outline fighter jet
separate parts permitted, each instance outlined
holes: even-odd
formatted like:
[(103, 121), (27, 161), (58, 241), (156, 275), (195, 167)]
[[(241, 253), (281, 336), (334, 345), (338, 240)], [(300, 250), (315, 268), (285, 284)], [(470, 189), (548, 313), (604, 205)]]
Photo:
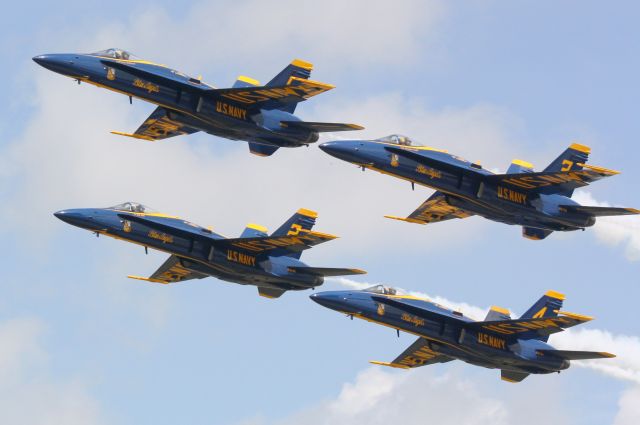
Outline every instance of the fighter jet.
[(311, 267), (300, 261), (301, 252), (318, 244), (337, 238), (332, 235), (311, 231), (317, 217), (317, 212), (304, 209), (299, 210), (270, 236), (264, 226), (249, 223), (239, 238), (227, 238), (211, 230), (173, 216), (156, 212), (139, 203), (127, 202), (110, 208), (71, 209), (55, 212), (55, 216), (65, 222), (93, 232), (98, 236), (104, 235), (134, 243), (149, 248), (169, 253), (169, 258), (149, 277), (127, 276), (134, 279), (166, 284), (211, 276), (229, 282), (257, 286), (259, 295), (269, 298), (277, 298), (289, 290), (304, 290), (322, 285), (325, 276), (353, 275), (366, 273), (358, 269)]
[(554, 231), (583, 230), (595, 223), (596, 217), (635, 214), (640, 213), (638, 209), (609, 207), (583, 206), (571, 199), (574, 189), (585, 186), (602, 178), (614, 175), (619, 172), (586, 164), (590, 151), (589, 147), (574, 143), (541, 172), (534, 172), (532, 164), (518, 159), (514, 160), (505, 174), (495, 174), (483, 168), (480, 164), (471, 162), (442, 150), (419, 145), (406, 136), (393, 135), (370, 141), (334, 141), (321, 144), (320, 148), (334, 157), (356, 164), (364, 170), (369, 169), (410, 181), (413, 189), (415, 183), (437, 190), (408, 217), (385, 216), (389, 218), (419, 224), (424, 224), (477, 215), (494, 221), (522, 226), (522, 236), (535, 240), (544, 239)]
[(561, 311), (564, 295), (550, 290), (518, 319), (511, 319), (509, 310), (499, 307), (491, 307), (484, 321), (475, 321), (464, 316), (461, 312), (450, 310), (433, 302), (412, 296), (402, 295), (393, 288), (377, 285), (361, 291), (332, 291), (315, 293), (309, 297), (321, 305), (348, 315), (396, 329), (398, 333), (402, 331), (417, 335), (418, 339), (392, 362), (370, 361), (374, 364), (404, 369), (408, 369), (438, 363), (443, 363), (458, 359), (474, 365), (501, 370), (501, 379), (510, 382), (520, 382), (530, 374), (545, 374), (568, 369), (572, 360), (597, 359), (616, 357), (611, 353), (601, 352), (557, 350), (547, 343), (549, 335), (588, 321), (591, 317)]
[(47, 54), (34, 57), (35, 62), (48, 69), (74, 79), (79, 83), (84, 82), (127, 95), (132, 103), (134, 97), (159, 105), (141, 126), (132, 134), (116, 131), (111, 133), (143, 140), (154, 141), (201, 131), (227, 139), (248, 141), (251, 153), (261, 156), (269, 156), (281, 147), (297, 147), (316, 142), (320, 132), (328, 132), (363, 129), (354, 124), (307, 122), (301, 120), (293, 114), (298, 103), (335, 87), (309, 79), (313, 65), (301, 60), (295, 60), (263, 86), (255, 79), (240, 75), (232, 88), (218, 89), (202, 81), (201, 77), (194, 78), (166, 66), (141, 59), (124, 50), (114, 48), (89, 54)]

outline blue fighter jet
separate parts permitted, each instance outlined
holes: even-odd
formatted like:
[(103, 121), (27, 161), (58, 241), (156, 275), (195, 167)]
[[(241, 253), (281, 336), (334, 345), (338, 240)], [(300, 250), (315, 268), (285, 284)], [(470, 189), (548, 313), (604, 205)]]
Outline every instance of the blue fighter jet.
[(138, 58), (126, 51), (119, 49), (109, 49), (89, 54), (47, 54), (34, 57), (35, 62), (48, 69), (82, 82), (88, 83), (127, 95), (131, 99), (135, 97), (159, 105), (146, 120), (133, 134), (117, 132), (112, 133), (144, 140), (155, 141), (175, 136), (195, 133), (201, 131), (227, 139), (248, 141), (251, 153), (261, 156), (269, 156), (281, 147), (297, 147), (316, 142), (320, 132), (330, 132), (362, 129), (359, 125), (336, 123), (304, 122), (293, 114), (298, 103), (335, 87), (309, 79), (313, 66), (309, 63), (296, 59), (264, 86), (252, 78), (240, 75), (232, 88), (218, 89), (202, 81), (201, 77), (195, 78), (165, 66)]
[(208, 229), (173, 216), (155, 212), (138, 203), (128, 202), (110, 208), (71, 209), (55, 212), (55, 216), (65, 222), (93, 232), (98, 236), (104, 235), (141, 245), (169, 253), (169, 257), (151, 277), (127, 276), (134, 279), (166, 284), (211, 276), (229, 282), (257, 286), (259, 295), (270, 298), (277, 298), (288, 290), (304, 290), (322, 285), (325, 276), (335, 276), (361, 274), (366, 272), (356, 269), (311, 267), (300, 261), (302, 251), (337, 237), (336, 236), (312, 231), (318, 213), (304, 209), (299, 210), (270, 236), (265, 227), (249, 223), (239, 238), (226, 238)]
[(561, 311), (564, 295), (550, 290), (518, 319), (511, 319), (508, 309), (492, 306), (484, 321), (475, 321), (464, 316), (461, 312), (450, 310), (433, 302), (412, 296), (402, 295), (393, 288), (378, 285), (361, 291), (333, 291), (314, 293), (310, 298), (325, 307), (375, 323), (413, 334), (420, 337), (392, 362), (370, 361), (374, 364), (404, 369), (408, 369), (458, 359), (471, 364), (488, 368), (500, 369), (502, 379), (509, 382), (520, 382), (530, 374), (545, 374), (568, 369), (571, 360), (597, 359), (616, 357), (610, 353), (585, 351), (557, 350), (547, 343), (549, 335), (588, 321), (591, 317)]
[(393, 135), (371, 141), (334, 141), (321, 144), (320, 148), (335, 157), (356, 164), (364, 170), (369, 169), (410, 181), (412, 186), (417, 183), (437, 190), (420, 207), (407, 217), (385, 216), (389, 218), (420, 224), (424, 224), (478, 215), (494, 221), (522, 226), (522, 236), (535, 240), (544, 239), (554, 231), (572, 231), (592, 226), (599, 216), (638, 214), (640, 210), (629, 208), (583, 206), (571, 199), (574, 189), (585, 186), (602, 178), (614, 175), (619, 172), (586, 164), (590, 151), (589, 147), (574, 143), (541, 172), (533, 172), (533, 164), (520, 160), (514, 160), (505, 174), (495, 174), (485, 169), (479, 164), (470, 162), (445, 151), (420, 145), (405, 136)]

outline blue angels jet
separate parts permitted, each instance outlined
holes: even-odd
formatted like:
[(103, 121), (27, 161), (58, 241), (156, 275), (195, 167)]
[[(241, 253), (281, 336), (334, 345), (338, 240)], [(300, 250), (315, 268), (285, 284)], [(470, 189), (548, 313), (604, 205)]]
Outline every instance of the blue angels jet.
[(260, 296), (271, 298), (280, 297), (286, 290), (304, 290), (322, 285), (325, 276), (333, 276), (361, 274), (366, 272), (356, 269), (311, 267), (300, 261), (301, 252), (323, 242), (335, 239), (333, 235), (312, 231), (318, 213), (304, 209), (300, 210), (269, 236), (265, 227), (255, 224), (249, 224), (238, 238), (227, 238), (208, 229), (176, 217), (156, 212), (138, 203), (127, 202), (110, 208), (95, 208), (62, 210), (53, 215), (67, 223), (94, 232), (97, 236), (104, 235), (141, 245), (169, 253), (169, 258), (149, 277), (127, 276), (134, 279), (166, 284), (211, 276), (226, 281), (247, 285), (257, 285)]
[(521, 226), (523, 237), (536, 240), (544, 239), (554, 231), (572, 231), (592, 226), (599, 216), (627, 215), (640, 213), (638, 209), (590, 206), (583, 206), (571, 199), (574, 189), (585, 186), (593, 182), (619, 173), (612, 170), (586, 164), (590, 151), (589, 147), (575, 143), (571, 145), (541, 172), (535, 172), (531, 163), (515, 159), (505, 174), (495, 174), (485, 169), (479, 164), (470, 162), (445, 151), (420, 145), (405, 136), (392, 135), (377, 140), (335, 141), (320, 144), (320, 148), (335, 157), (356, 164), (364, 170), (369, 169), (410, 181), (413, 187), (415, 183), (435, 189), (435, 193), (406, 218), (393, 216), (385, 217), (420, 224), (424, 224), (478, 215), (494, 221)]
[(364, 290), (331, 291), (315, 293), (309, 297), (321, 305), (348, 315), (386, 326), (419, 336), (417, 340), (392, 362), (374, 361), (370, 363), (404, 369), (408, 369), (438, 363), (443, 363), (458, 359), (471, 364), (488, 368), (500, 369), (502, 379), (511, 382), (520, 382), (530, 374), (545, 374), (568, 369), (571, 360), (597, 359), (615, 357), (615, 355), (604, 352), (557, 350), (547, 343), (549, 335), (588, 321), (592, 317), (560, 311), (565, 295), (550, 290), (519, 318), (511, 319), (509, 310), (499, 307), (491, 307), (484, 321), (475, 321), (466, 317), (460, 312), (451, 310), (432, 302), (412, 296), (402, 295), (393, 288), (378, 285)]
[(295, 60), (264, 85), (249, 77), (240, 76), (231, 88), (218, 89), (202, 81), (201, 77), (194, 78), (174, 69), (136, 57), (126, 51), (118, 49), (110, 49), (89, 54), (47, 54), (34, 57), (33, 60), (45, 68), (77, 80), (115, 91), (129, 96), (130, 100), (134, 97), (159, 105), (141, 126), (132, 134), (117, 132), (112, 133), (144, 140), (155, 141), (175, 136), (195, 133), (201, 131), (227, 139), (248, 141), (251, 153), (261, 156), (269, 156), (281, 147), (297, 147), (316, 142), (320, 132), (329, 132), (362, 129), (358, 125), (337, 123), (305, 122), (293, 114), (298, 103), (335, 87), (309, 79), (313, 65), (301, 60)]

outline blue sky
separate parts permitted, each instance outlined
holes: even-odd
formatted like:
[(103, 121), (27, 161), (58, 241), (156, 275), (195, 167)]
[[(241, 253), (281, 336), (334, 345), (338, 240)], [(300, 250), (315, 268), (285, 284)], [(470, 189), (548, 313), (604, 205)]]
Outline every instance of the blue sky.
[[(591, 163), (623, 171), (620, 175), (597, 183), (578, 195), (587, 202), (639, 207), (637, 155), (639, 72), (637, 5), (629, 1), (608, 5), (597, 2), (400, 1), (306, 2), (254, 2), (140, 2), (67, 2), (9, 5), (8, 22), (0, 30), (3, 67), (1, 87), (5, 95), (0, 126), (0, 184), (5, 296), (0, 299), (0, 416), (1, 422), (254, 424), (423, 422), (428, 417), (441, 423), (535, 423), (550, 416), (570, 424), (637, 423), (640, 394), (640, 329), (635, 317), (640, 259), (640, 223), (635, 217), (604, 221), (583, 233), (555, 234), (541, 243), (522, 239), (520, 229), (473, 218), (423, 227), (385, 220), (383, 214), (408, 214), (432, 192), (356, 168), (322, 153), (318, 148), (282, 150), (268, 160), (249, 155), (246, 144), (199, 134), (154, 144), (125, 140), (109, 134), (110, 130), (133, 131), (154, 107), (66, 79), (38, 67), (30, 57), (47, 52), (93, 51), (116, 46), (198, 76), (219, 87), (229, 86), (239, 73), (267, 81), (295, 57), (315, 63), (313, 78), (337, 85), (336, 89), (301, 105), (297, 111), (303, 119), (362, 123), (364, 132), (334, 137), (379, 137), (396, 131), (479, 162), (489, 169), (505, 170), (512, 158), (526, 159), (541, 169), (574, 140), (592, 147)], [(275, 228), (301, 206), (319, 211), (317, 229), (342, 236), (303, 256), (311, 265), (364, 268), (370, 273), (351, 284), (385, 283), (463, 304), (470, 313), (497, 304), (521, 313), (548, 288), (567, 293), (566, 310), (596, 316), (596, 320), (569, 334), (550, 338), (564, 347), (605, 350), (619, 354), (616, 360), (587, 363), (559, 375), (531, 377), (517, 386), (501, 383), (496, 372), (454, 362), (406, 372), (369, 367), (368, 359), (391, 360), (414, 340), (364, 322), (350, 321), (307, 300), (309, 292), (290, 293), (275, 301), (259, 298), (254, 289), (208, 279), (163, 287), (126, 279), (126, 274), (150, 275), (165, 256), (66, 226), (50, 214), (64, 208), (110, 205), (132, 199), (234, 236), (250, 221)], [(345, 287), (334, 280), (323, 289)]]

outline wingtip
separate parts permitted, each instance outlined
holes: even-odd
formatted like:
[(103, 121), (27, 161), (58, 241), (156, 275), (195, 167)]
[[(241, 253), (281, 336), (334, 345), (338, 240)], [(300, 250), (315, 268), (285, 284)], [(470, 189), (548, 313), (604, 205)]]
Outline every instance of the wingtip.
[(423, 225), (427, 223), (419, 220), (412, 219), (407, 217), (401, 217), (389, 215), (384, 215), (385, 218), (411, 223)]
[(111, 134), (127, 137), (148, 141), (155, 141), (153, 138), (146, 136), (128, 133), (116, 131), (110, 131)]
[(408, 366), (395, 363), (370, 360), (369, 363), (377, 365), (390, 367), (402, 369), (410, 369), (410, 367)]

